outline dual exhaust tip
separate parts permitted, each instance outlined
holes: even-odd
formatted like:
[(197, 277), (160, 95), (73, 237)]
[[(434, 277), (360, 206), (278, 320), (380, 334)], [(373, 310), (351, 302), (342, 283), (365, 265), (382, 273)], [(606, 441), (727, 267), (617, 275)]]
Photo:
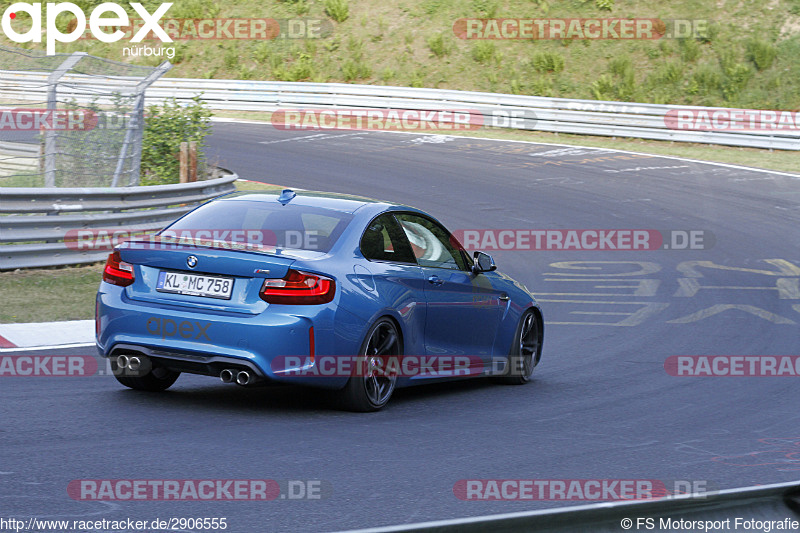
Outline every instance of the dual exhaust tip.
[(121, 369), (127, 369), (134, 372), (138, 371), (142, 365), (142, 359), (138, 356), (133, 356), (121, 355), (116, 358), (117, 366)]
[[(238, 371), (231, 369), (223, 369), (219, 377), (223, 383), (235, 383), (242, 386), (249, 385), (255, 381), (254, 376), (249, 372), (244, 370)], [(130, 371), (135, 372), (141, 369), (143, 361), (142, 357), (138, 356), (119, 355), (116, 360), (117, 366), (121, 369), (127, 369)]]
[(223, 369), (220, 374), (220, 380), (224, 383), (235, 383), (242, 386), (248, 385), (255, 381), (253, 376), (248, 372), (244, 370), (238, 371), (230, 369)]

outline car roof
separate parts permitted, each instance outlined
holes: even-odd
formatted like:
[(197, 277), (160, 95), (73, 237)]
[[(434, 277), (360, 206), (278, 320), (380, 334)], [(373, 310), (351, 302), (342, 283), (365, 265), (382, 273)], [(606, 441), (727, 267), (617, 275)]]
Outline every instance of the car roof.
[[(291, 205), (322, 208), (351, 214), (360, 208), (369, 205), (389, 207), (398, 205), (389, 203), (366, 197), (336, 193), (317, 191), (295, 190), (296, 195), (286, 202)], [(276, 188), (274, 193), (268, 191), (239, 191), (217, 198), (216, 201), (244, 201), (265, 202), (269, 203), (278, 202), (284, 189)]]

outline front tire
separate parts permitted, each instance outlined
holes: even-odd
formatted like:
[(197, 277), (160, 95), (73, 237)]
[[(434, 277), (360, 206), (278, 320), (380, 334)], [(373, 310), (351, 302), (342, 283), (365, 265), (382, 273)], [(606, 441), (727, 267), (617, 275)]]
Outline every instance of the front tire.
[(341, 399), (346, 409), (357, 412), (367, 412), (378, 411), (387, 404), (394, 390), (397, 376), (380, 370), (386, 368), (385, 357), (395, 358), (402, 355), (402, 341), (397, 327), (391, 319), (384, 317), (376, 322), (369, 330), (359, 353), (356, 375), (352, 375), (342, 393)]
[(539, 317), (535, 311), (528, 310), (522, 317), (515, 333), (514, 342), (511, 348), (505, 374), (499, 379), (503, 384), (520, 385), (530, 381), (533, 371), (539, 360), (541, 349), (541, 329), (538, 323)]

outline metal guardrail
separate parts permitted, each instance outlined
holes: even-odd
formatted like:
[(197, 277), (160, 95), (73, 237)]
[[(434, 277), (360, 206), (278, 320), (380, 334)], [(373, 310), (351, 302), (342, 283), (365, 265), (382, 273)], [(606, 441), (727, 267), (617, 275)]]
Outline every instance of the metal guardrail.
[[(668, 497), (660, 500), (606, 503), (496, 515), (356, 530), (349, 533), (390, 533), (411, 532), (466, 533), (491, 531), (495, 533), (513, 533), (534, 531), (544, 533), (571, 533), (581, 531), (618, 533), (625, 531), (760, 531), (779, 530), (773, 525), (772, 529), (735, 527), (735, 519), (770, 521), (800, 521), (800, 481), (753, 487), (725, 490), (714, 493)], [(681, 521), (722, 521), (717, 527), (696, 527)], [(791, 530), (797, 527), (785, 527), (780, 529)], [(725, 527), (725, 519), (731, 520)], [(648, 525), (647, 519), (653, 519)]]
[[(329, 83), (187, 79), (161, 78), (150, 87), (148, 94), (149, 101), (161, 101), (174, 97), (182, 101), (198, 95), (214, 110), (265, 111), (290, 108), (330, 108), (334, 107), (433, 110), (472, 110), (483, 115), (485, 124), (498, 113), (521, 112), (523, 118), (508, 127), (528, 130), (689, 142), (772, 149), (800, 150), (800, 130), (766, 128), (749, 131), (697, 131), (670, 129), (665, 118), (670, 110), (721, 111), (729, 113), (731, 109), (570, 99), (435, 89)], [(80, 87), (82, 83), (97, 84), (98, 80), (85, 80), (78, 76), (64, 77), (75, 90), (71, 95), (68, 87), (61, 91), (63, 95), (81, 100)], [(41, 95), (10, 90), (5, 83), (0, 90), (0, 98), (41, 99)], [(3, 71), (3, 78), (31, 82), (32, 73)]]
[(206, 200), (235, 190), (234, 182), (239, 178), (235, 173), (225, 177), (185, 184), (116, 188), (0, 188), (0, 270), (88, 263), (104, 260), (109, 250), (83, 249), (76, 243), (66, 244), (65, 237), (83, 229), (116, 229), (128, 231), (157, 231)]

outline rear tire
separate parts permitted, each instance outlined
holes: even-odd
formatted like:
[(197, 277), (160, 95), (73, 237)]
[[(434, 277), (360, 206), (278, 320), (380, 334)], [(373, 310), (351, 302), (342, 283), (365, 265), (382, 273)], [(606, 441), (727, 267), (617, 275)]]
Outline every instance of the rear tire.
[(116, 361), (112, 358), (111, 362), (112, 370), (117, 380), (123, 385), (132, 389), (145, 391), (156, 392), (164, 391), (174, 384), (180, 375), (180, 372), (176, 372), (162, 367), (153, 367), (145, 374), (140, 376), (120, 375), (125, 373), (125, 369), (119, 369), (116, 364)]
[(369, 330), (359, 353), (356, 366), (358, 370), (356, 374), (351, 376), (340, 397), (344, 408), (356, 412), (371, 412), (380, 410), (387, 404), (394, 390), (397, 377), (396, 375), (387, 375), (376, 370), (377, 358), (398, 356), (402, 355), (402, 344), (400, 335), (397, 327), (391, 319), (384, 317), (376, 322)]
[(509, 359), (504, 375), (498, 379), (502, 383), (516, 385), (524, 384), (530, 381), (533, 371), (539, 360), (541, 349), (541, 336), (538, 322), (539, 318), (535, 311), (528, 310), (521, 318), (515, 334), (513, 343), (509, 355)]

